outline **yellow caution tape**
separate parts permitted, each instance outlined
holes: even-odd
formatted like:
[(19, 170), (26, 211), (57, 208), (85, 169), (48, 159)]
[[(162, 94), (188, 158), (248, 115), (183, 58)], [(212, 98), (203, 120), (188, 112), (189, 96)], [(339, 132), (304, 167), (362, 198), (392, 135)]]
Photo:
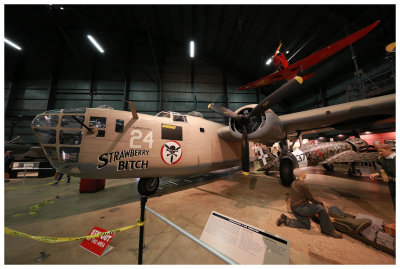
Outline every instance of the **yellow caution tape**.
[[(28, 186), (9, 188), (5, 188), (5, 190), (19, 189), (32, 188), (40, 187), (49, 185), (53, 185), (55, 182), (51, 182), (49, 183), (48, 183), (40, 185)], [(63, 179), (59, 181), (59, 183), (62, 182), (66, 181), (64, 180), (66, 179)]]
[(132, 228), (136, 226), (143, 226), (144, 224), (145, 223), (138, 220), (137, 224), (116, 229), (101, 233), (86, 236), (74, 237), (63, 237), (59, 238), (57, 237), (39, 236), (35, 236), (20, 232), (12, 229), (5, 226), (5, 234), (32, 239), (37, 241), (49, 243), (54, 243), (67, 242), (79, 240), (90, 239), (106, 235), (118, 233)]

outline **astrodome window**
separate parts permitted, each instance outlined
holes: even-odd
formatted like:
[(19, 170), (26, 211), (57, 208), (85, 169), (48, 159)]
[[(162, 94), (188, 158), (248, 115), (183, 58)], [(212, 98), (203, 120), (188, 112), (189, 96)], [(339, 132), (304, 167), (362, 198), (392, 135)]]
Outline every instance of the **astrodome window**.
[(59, 116), (57, 115), (37, 115), (32, 122), (32, 126), (39, 127), (56, 127), (58, 123)]

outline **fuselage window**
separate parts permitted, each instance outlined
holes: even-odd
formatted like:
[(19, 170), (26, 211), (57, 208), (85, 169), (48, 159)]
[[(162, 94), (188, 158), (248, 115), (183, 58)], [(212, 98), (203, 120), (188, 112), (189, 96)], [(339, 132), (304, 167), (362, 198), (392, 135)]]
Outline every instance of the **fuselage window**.
[(90, 127), (94, 127), (94, 126), (98, 128), (106, 128), (106, 118), (104, 117), (90, 117), (89, 126)]
[(105, 137), (105, 130), (98, 130), (97, 136), (95, 137)]
[(60, 130), (59, 135), (59, 142), (60, 144), (75, 145), (81, 145), (82, 131), (64, 130)]
[(78, 162), (80, 149), (79, 147), (61, 147), (60, 150), (60, 157), (61, 161), (71, 163)]
[(186, 122), (186, 117), (182, 115), (173, 115), (173, 120), (176, 121), (182, 122)]
[(122, 133), (124, 128), (124, 121), (122, 120), (117, 119), (116, 121), (115, 132), (117, 132)]
[[(68, 128), (72, 128), (81, 129), (83, 126), (71, 116), (63, 116), (61, 122), (61, 127)], [(85, 116), (81, 115), (74, 115), (74, 117), (75, 117), (82, 122), (84, 122), (85, 118)]]
[(205, 129), (204, 128), (200, 128), (200, 132), (204, 133), (205, 131)]

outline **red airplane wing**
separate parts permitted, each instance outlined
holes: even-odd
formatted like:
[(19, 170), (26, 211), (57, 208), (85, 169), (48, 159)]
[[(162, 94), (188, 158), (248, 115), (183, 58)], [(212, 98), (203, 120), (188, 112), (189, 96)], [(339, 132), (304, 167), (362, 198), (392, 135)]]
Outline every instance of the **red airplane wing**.
[(299, 71), (303, 71), (312, 66), (327, 58), (360, 39), (378, 25), (380, 21), (376, 21), (370, 25), (340, 40), (330, 45), (295, 63), (282, 70), (269, 75), (255, 81), (247, 84), (238, 88), (238, 90), (243, 90), (261, 87), (280, 80), (285, 79), (287, 80), (293, 78)]
[(288, 69), (293, 70), (299, 69), (303, 71), (312, 66), (327, 58), (332, 55), (338, 52), (344, 48), (355, 42), (364, 36), (378, 25), (380, 21), (376, 21), (370, 25), (342, 39), (330, 45), (295, 63), (289, 66)]
[(279, 81), (285, 78), (283, 73), (285, 73), (286, 69), (279, 71), (264, 77), (252, 82), (238, 88), (238, 90), (244, 90), (261, 87), (272, 83), (278, 81)]

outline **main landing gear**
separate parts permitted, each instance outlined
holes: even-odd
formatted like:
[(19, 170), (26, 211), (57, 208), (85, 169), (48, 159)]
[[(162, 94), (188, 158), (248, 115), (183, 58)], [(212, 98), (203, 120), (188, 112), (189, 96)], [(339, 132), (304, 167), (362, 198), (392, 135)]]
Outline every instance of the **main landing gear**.
[(356, 169), (356, 163), (351, 163), (348, 171), (348, 175), (351, 176), (361, 176), (362, 174), (361, 170), (360, 169)]

